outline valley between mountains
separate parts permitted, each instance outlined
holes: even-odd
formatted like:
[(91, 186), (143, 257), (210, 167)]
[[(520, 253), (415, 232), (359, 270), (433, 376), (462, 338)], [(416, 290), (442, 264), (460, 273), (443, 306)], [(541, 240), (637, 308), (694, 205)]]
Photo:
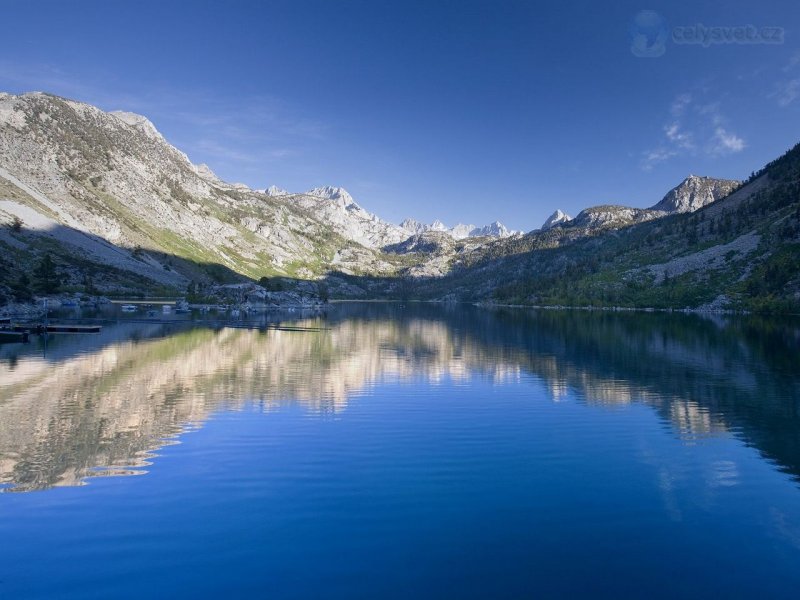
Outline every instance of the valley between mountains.
[(740, 182), (691, 175), (647, 208), (610, 205), (590, 206), (573, 218), (558, 210), (538, 229), (523, 234), (496, 222), (489, 225), (422, 223), (409, 219), (394, 225), (367, 211), (340, 187), (319, 187), (299, 194), (274, 187), (258, 190), (220, 180), (208, 166), (192, 164), (186, 155), (169, 143), (146, 117), (124, 112), (105, 112), (90, 105), (39, 92), (19, 95), (0, 94), (0, 302), (29, 301), (37, 290), (25, 289), (25, 281), (46, 259), (52, 262), (60, 293), (119, 295), (181, 295), (210, 300), (239, 289), (299, 290), (332, 298), (426, 300), (538, 305), (751, 310), (769, 312), (799, 312), (800, 296), (800, 145)]

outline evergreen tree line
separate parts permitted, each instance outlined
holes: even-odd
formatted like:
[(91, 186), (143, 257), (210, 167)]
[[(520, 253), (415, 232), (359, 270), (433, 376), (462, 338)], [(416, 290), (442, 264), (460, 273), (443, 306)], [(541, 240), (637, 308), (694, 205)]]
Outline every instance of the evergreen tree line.
[(53, 294), (59, 292), (62, 282), (61, 275), (57, 267), (50, 254), (48, 252), (39, 262), (33, 270), (30, 275), (26, 271), (22, 271), (16, 280), (10, 281), (9, 286), (13, 299), (19, 302), (27, 302), (33, 299), (34, 294)]

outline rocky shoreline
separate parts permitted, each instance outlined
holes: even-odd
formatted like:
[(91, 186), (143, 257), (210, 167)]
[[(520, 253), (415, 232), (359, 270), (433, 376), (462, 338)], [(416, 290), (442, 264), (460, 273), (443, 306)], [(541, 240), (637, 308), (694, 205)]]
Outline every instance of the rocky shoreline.
[(138, 306), (152, 302), (154, 306), (173, 305), (177, 308), (200, 310), (204, 312), (224, 310), (258, 312), (288, 309), (312, 310), (321, 308), (327, 304), (327, 299), (320, 296), (314, 287), (310, 286), (287, 290), (268, 291), (256, 284), (236, 284), (215, 288), (209, 296), (189, 301), (183, 296), (150, 298), (143, 296), (129, 296), (125, 298), (110, 298), (106, 296), (91, 296), (84, 294), (64, 294), (40, 297), (35, 297), (31, 302), (13, 302), (0, 306), (0, 318), (34, 319), (43, 317), (46, 311), (71, 308), (85, 308), (96, 309), (114, 304), (131, 303)]

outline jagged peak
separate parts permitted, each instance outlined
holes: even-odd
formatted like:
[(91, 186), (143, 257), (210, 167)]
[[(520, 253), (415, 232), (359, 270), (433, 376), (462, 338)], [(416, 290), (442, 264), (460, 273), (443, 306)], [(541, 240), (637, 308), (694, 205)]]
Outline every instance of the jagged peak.
[(543, 224), (541, 228), (542, 230), (546, 230), (560, 224), (565, 223), (572, 220), (572, 217), (565, 213), (559, 209), (558, 209), (552, 213)]
[(694, 211), (726, 196), (740, 186), (741, 182), (733, 180), (719, 179), (706, 176), (698, 176), (690, 173), (682, 182), (667, 193), (660, 202), (653, 206), (652, 210), (667, 212), (671, 213), (676, 212), (681, 213)]
[(467, 224), (459, 223), (452, 227), (449, 231), (452, 237), (457, 240), (468, 238), (477, 227), (473, 224)]
[(452, 227), (448, 227), (442, 221), (438, 219), (429, 224), (423, 224), (414, 219), (408, 218), (401, 222), (400, 227), (412, 234), (418, 234), (426, 232), (434, 232), (445, 233), (458, 240), (470, 237), (484, 237), (488, 236), (499, 237), (507, 237), (515, 234), (519, 232), (510, 230), (497, 220), (492, 223), (481, 227), (477, 227), (473, 224), (467, 224), (459, 223)]
[(326, 199), (343, 201), (344, 205), (355, 204), (355, 202), (351, 195), (342, 187), (330, 186), (323, 186), (314, 188), (305, 193), (308, 195)]
[(291, 194), (287, 191), (274, 185), (271, 185), (265, 190), (262, 191), (269, 196), (274, 197), (287, 196)]
[(505, 225), (498, 221), (494, 221), (488, 225), (482, 227), (474, 228), (470, 233), (470, 237), (490, 236), (504, 238), (517, 234), (518, 232), (513, 230), (509, 230)]

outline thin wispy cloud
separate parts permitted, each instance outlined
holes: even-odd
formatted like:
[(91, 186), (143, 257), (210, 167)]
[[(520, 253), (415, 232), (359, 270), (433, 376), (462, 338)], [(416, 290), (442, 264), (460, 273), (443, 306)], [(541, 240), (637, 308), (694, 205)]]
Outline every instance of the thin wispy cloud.
[(643, 155), (641, 163), (641, 168), (646, 171), (650, 171), (658, 164), (670, 159), (678, 154), (676, 151), (667, 148), (661, 147), (646, 151)]
[(745, 148), (745, 143), (742, 138), (722, 127), (717, 127), (709, 145), (709, 152), (716, 156), (739, 152)]
[(287, 157), (296, 155), (296, 152), (288, 148), (283, 148), (271, 149), (255, 152), (249, 152), (243, 151), (234, 146), (225, 145), (215, 140), (209, 139), (203, 139), (196, 142), (196, 146), (205, 153), (225, 161), (258, 165), (263, 164)]
[(677, 96), (672, 103), (670, 107), (670, 112), (673, 118), (679, 118), (683, 116), (687, 108), (692, 103), (692, 96), (688, 92)]
[(800, 78), (796, 78), (779, 84), (779, 88), (776, 92), (775, 96), (779, 105), (782, 107), (788, 106), (796, 101), (800, 96)]
[(654, 147), (644, 151), (640, 158), (640, 168), (645, 171), (650, 171), (659, 164), (680, 156), (695, 156), (702, 155), (710, 157), (724, 156), (742, 151), (746, 146), (745, 140), (731, 129), (721, 111), (720, 102), (699, 102), (695, 96), (689, 93), (683, 93), (675, 97), (669, 108), (670, 119), (662, 128), (663, 136)]
[(694, 148), (693, 135), (689, 132), (683, 131), (679, 122), (674, 122), (664, 127), (664, 131), (666, 136), (669, 141), (678, 147), (684, 149), (690, 149)]
[(315, 140), (325, 139), (328, 131), (328, 126), (319, 121), (299, 116), (282, 101), (274, 97), (260, 96), (238, 97), (232, 100), (215, 97), (197, 98), (193, 93), (186, 97), (175, 97), (167, 105), (162, 104), (160, 110), (168, 109), (171, 116), (193, 126), (216, 130), (228, 138), (246, 141), (281, 136), (293, 136)]
[(796, 52), (781, 70), (784, 75), (776, 82), (774, 91), (768, 96), (776, 101), (778, 105), (784, 108), (791, 105), (800, 98), (800, 52)]
[(790, 72), (795, 69), (800, 67), (800, 51), (796, 51), (793, 55), (789, 60), (787, 64), (781, 69), (785, 72)]

